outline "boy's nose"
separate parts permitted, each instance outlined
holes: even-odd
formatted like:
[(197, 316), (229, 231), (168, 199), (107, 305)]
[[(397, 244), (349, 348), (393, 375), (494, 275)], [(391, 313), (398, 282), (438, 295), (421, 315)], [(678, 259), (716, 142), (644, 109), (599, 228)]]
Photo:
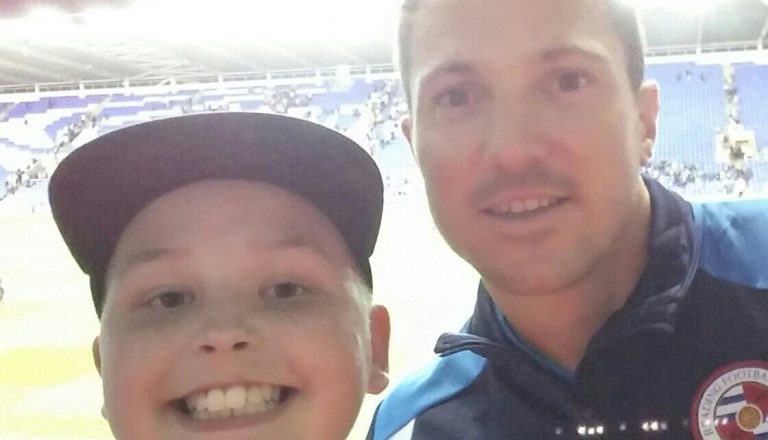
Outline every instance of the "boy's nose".
[(200, 332), (198, 338), (198, 351), (201, 353), (228, 353), (245, 351), (258, 345), (259, 333), (257, 329), (241, 316), (235, 313), (227, 313), (210, 318)]
[(236, 352), (246, 350), (251, 345), (249, 341), (245, 340), (239, 340), (227, 338), (212, 338), (203, 342), (200, 347), (200, 350), (205, 353), (211, 353), (219, 351), (225, 351), (230, 350)]

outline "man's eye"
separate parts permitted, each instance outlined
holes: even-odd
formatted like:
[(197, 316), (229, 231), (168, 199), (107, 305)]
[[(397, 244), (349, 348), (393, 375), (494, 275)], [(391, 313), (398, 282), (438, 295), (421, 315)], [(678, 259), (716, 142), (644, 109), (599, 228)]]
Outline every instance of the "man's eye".
[(569, 73), (564, 73), (558, 76), (555, 84), (554, 85), (557, 90), (561, 92), (572, 92), (577, 91), (584, 87), (587, 83), (587, 79), (584, 75), (574, 72), (567, 72)]
[(149, 302), (149, 307), (169, 310), (170, 309), (176, 309), (192, 302), (194, 298), (189, 293), (178, 291), (166, 291), (154, 296)]
[(444, 107), (456, 107), (466, 105), (470, 102), (470, 96), (468, 91), (464, 89), (451, 89), (445, 93), (440, 96), (437, 102), (439, 106)]
[(264, 295), (270, 298), (277, 299), (291, 299), (305, 295), (309, 292), (307, 288), (298, 284), (290, 282), (281, 283), (275, 284), (266, 289)]

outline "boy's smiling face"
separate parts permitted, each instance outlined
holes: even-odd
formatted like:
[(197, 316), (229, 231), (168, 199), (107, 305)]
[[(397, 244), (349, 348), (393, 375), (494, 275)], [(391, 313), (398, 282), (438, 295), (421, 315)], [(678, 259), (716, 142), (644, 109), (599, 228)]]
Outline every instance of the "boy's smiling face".
[(353, 272), (354, 262), (341, 235), (326, 216), (305, 199), (277, 187), (249, 181), (221, 180), (191, 184), (162, 196), (143, 209), (124, 230), (111, 261), (100, 337), (94, 343), (94, 356), (104, 382), (105, 414), (118, 440), (184, 439), (239, 439), (344, 440), (354, 422), (365, 392), (380, 392), (386, 385), (388, 317), (384, 308), (371, 306)]

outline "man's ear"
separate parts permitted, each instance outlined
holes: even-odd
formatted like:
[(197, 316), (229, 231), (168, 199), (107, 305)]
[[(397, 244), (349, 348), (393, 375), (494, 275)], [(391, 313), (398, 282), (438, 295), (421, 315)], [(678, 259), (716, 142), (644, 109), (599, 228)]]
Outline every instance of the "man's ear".
[(638, 96), (639, 117), (643, 130), (640, 147), (640, 161), (641, 165), (646, 165), (652, 156), (654, 146), (657, 134), (657, 122), (659, 110), (659, 85), (654, 81), (646, 81), (641, 85)]
[(389, 385), (389, 356), (390, 322), (389, 314), (385, 306), (378, 305), (371, 307), (370, 314), (371, 352), (371, 368), (367, 393), (377, 394), (383, 391)]
[(92, 344), (92, 353), (95, 366), (101, 376), (101, 360), (100, 353), (99, 336), (96, 336)]

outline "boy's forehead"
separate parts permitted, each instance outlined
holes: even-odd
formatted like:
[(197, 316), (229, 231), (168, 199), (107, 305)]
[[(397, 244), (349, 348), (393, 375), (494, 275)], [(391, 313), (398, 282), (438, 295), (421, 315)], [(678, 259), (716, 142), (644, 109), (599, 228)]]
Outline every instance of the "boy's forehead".
[(308, 201), (299, 196), (278, 187), (264, 183), (241, 180), (210, 180), (181, 187), (162, 196), (149, 204), (130, 222), (120, 236), (112, 263), (122, 269), (140, 263), (187, 256), (191, 250), (197, 247), (215, 246), (223, 242), (242, 245), (249, 248), (272, 251), (298, 250), (317, 253), (330, 262), (347, 263), (350, 257), (346, 242), (328, 217)]

